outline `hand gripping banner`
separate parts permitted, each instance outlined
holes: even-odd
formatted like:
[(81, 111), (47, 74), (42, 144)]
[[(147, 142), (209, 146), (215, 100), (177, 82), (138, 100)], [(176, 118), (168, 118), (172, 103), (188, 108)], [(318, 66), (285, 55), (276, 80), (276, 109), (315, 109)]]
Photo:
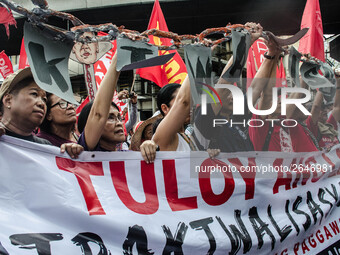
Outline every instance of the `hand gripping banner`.
[(78, 160), (71, 160), (68, 156), (59, 153), (59, 148), (32, 143), (5, 136), (0, 138), (1, 183), (0, 188), (0, 254), (22, 255), (31, 254), (62, 254), (66, 255), (89, 254), (225, 254), (331, 254), (339, 248), (340, 227), (339, 170), (340, 146), (335, 147), (328, 153), (293, 154), (269, 152), (245, 152), (230, 154), (223, 153), (215, 160), (208, 159), (206, 152), (189, 153), (163, 152), (157, 153), (157, 159), (154, 164), (145, 164), (138, 152), (83, 152)]

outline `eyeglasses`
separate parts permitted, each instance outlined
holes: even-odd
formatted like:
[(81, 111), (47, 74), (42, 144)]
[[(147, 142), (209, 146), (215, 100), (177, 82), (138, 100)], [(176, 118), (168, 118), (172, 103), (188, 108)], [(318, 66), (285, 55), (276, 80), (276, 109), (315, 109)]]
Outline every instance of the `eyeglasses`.
[(110, 114), (108, 118), (108, 121), (111, 122), (121, 122), (122, 120), (120, 113), (118, 116), (113, 115), (115, 114)]
[(74, 108), (74, 104), (73, 104), (62, 100), (58, 102), (51, 106), (50, 109), (56, 106), (56, 105), (60, 105), (58, 106), (62, 109), (67, 109), (69, 105), (73, 106)]

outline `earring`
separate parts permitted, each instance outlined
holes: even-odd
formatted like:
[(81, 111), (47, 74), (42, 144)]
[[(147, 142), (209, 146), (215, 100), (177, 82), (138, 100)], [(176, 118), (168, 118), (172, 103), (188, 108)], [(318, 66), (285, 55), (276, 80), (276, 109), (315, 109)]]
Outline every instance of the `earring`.
[(7, 106), (8, 109), (12, 108), (10, 107), (12, 106)]

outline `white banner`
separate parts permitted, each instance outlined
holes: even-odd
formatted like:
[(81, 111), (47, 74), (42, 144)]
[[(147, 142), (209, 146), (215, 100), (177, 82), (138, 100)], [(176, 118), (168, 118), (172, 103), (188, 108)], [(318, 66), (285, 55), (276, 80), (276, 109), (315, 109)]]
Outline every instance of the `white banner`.
[(0, 254), (20, 255), (91, 254), (107, 255), (155, 254), (215, 254), (339, 254), (340, 246), (340, 201), (339, 170), (340, 146), (333, 148), (329, 153), (291, 154), (270, 152), (222, 154), (212, 162), (205, 152), (189, 153), (159, 152), (154, 164), (146, 165), (138, 152), (83, 152), (78, 160), (72, 160), (66, 155), (59, 154), (59, 148), (32, 143), (5, 136), (0, 138), (0, 172), (1, 176), (0, 193)]

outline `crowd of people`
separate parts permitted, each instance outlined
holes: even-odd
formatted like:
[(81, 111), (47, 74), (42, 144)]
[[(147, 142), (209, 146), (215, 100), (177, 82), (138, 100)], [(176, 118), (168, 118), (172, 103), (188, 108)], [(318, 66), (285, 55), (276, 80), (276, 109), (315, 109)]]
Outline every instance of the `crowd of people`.
[[(233, 98), (229, 89), (219, 87), (217, 91), (223, 104), (216, 103), (207, 105), (207, 115), (201, 115), (201, 107), (192, 104), (190, 81), (188, 75), (182, 85), (172, 83), (161, 88), (157, 96), (158, 111), (150, 119), (137, 123), (137, 95), (122, 91), (117, 95), (121, 99), (130, 97), (131, 107), (128, 123), (124, 123), (125, 115), (121, 117), (120, 108), (112, 101), (120, 73), (116, 70), (117, 53), (114, 57), (107, 73), (101, 83), (95, 99), (84, 106), (77, 120), (76, 113), (76, 106), (51, 93), (47, 93), (38, 86), (29, 67), (17, 71), (6, 78), (0, 88), (0, 136), (4, 134), (33, 142), (60, 147), (60, 152), (66, 152), (74, 159), (83, 151), (139, 151), (146, 162), (151, 163), (155, 160), (157, 151), (190, 151), (201, 150), (208, 151), (212, 158), (222, 152), (257, 151), (305, 152), (318, 151), (328, 151), (339, 142), (338, 124), (340, 119), (340, 82), (339, 73), (335, 73), (336, 81), (336, 91), (333, 101), (326, 103), (321, 89), (315, 92), (312, 102), (305, 104), (312, 115), (305, 115), (294, 105), (288, 105), (284, 117), (281, 112), (281, 96), (274, 112), (268, 115), (256, 115), (249, 112), (248, 102), (259, 110), (271, 109), (273, 102), (273, 89), (276, 85), (277, 64), (283, 50), (270, 40), (265, 42), (269, 50), (264, 56), (264, 60), (250, 86), (252, 93), (252, 101), (244, 100), (246, 113), (242, 115), (233, 115)], [(258, 24), (248, 23), (252, 44), (262, 35), (262, 27)], [(232, 65), (233, 59), (231, 58), (221, 74), (218, 84), (229, 84), (232, 82), (222, 76)], [(297, 125), (288, 127), (281, 124), (282, 119), (296, 120)], [(231, 120), (238, 123), (243, 123), (253, 119), (253, 125), (246, 127), (239, 125), (230, 125)], [(229, 123), (212, 126), (213, 119), (226, 119)], [(301, 98), (303, 93), (290, 93), (289, 98)], [(301, 79), (302, 88), (308, 88), (307, 84)], [(274, 122), (266, 121), (275, 119), (279, 121)]]

